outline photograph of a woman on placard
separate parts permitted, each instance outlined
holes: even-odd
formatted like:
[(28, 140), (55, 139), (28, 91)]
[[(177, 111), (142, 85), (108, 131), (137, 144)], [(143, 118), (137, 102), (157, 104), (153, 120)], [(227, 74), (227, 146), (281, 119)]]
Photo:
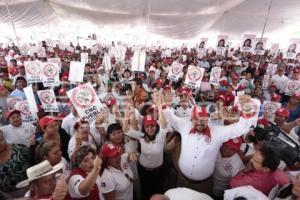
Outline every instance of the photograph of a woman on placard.
[(292, 43), (288, 48), (287, 53), (296, 53), (297, 44), (296, 43)]
[(218, 47), (225, 47), (225, 40), (224, 39), (220, 39), (218, 42), (217, 48)]
[(199, 46), (199, 48), (204, 48), (205, 44), (204, 40), (203, 42), (202, 40)]
[(256, 45), (255, 50), (259, 50), (257, 51), (261, 50), (264, 50), (263, 46), (264, 46), (263, 42), (261, 41), (257, 42)]
[(252, 47), (252, 43), (251, 45), (252, 42), (251, 39), (246, 39), (244, 42), (243, 47), (247, 47), (251, 48)]

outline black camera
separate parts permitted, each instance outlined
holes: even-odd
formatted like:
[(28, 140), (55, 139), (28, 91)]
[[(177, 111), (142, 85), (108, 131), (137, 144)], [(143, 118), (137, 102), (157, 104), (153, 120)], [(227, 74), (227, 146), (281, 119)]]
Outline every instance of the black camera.
[(254, 131), (255, 135), (250, 138), (249, 139), (253, 142), (265, 140), (266, 141), (273, 147), (279, 151), (280, 157), (287, 165), (287, 166), (291, 166), (295, 164), (296, 162), (300, 161), (300, 149), (298, 143), (295, 141), (286, 133), (275, 124), (271, 122), (269, 122), (269, 126), (267, 127), (256, 126), (253, 131)]

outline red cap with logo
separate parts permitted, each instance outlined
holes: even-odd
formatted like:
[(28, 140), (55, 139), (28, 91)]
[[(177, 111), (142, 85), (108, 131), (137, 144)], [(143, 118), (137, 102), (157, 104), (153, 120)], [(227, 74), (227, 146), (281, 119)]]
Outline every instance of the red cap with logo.
[(101, 151), (102, 156), (105, 158), (109, 158), (118, 156), (121, 153), (119, 148), (115, 145), (111, 143), (107, 143), (103, 145)]
[(42, 128), (44, 128), (49, 124), (55, 121), (57, 121), (57, 118), (56, 118), (52, 116), (46, 116), (42, 117), (39, 121), (39, 126)]
[(151, 125), (156, 125), (157, 121), (156, 120), (153, 116), (148, 115), (144, 117), (143, 120), (143, 124), (144, 126)]
[(194, 106), (192, 110), (192, 114), (191, 115), (192, 119), (196, 119), (200, 117), (209, 117), (209, 115), (206, 110), (206, 107), (204, 106), (200, 107), (200, 108), (196, 106)]
[(280, 102), (281, 98), (281, 95), (275, 93), (271, 98), (271, 101)]
[(16, 114), (14, 113), (21, 114), (19, 110), (10, 110), (12, 111), (7, 111), (5, 114), (6, 119), (9, 119), (11, 115)]
[(276, 111), (276, 115), (283, 117), (288, 117), (289, 115), (289, 111), (288, 110), (284, 108), (281, 108)]
[(243, 141), (240, 137), (236, 137), (238, 138), (231, 139), (224, 143), (225, 146), (229, 147), (229, 148), (234, 150), (236, 151), (240, 150), (241, 145), (243, 142)]
[(267, 127), (269, 124), (269, 120), (267, 118), (263, 117), (261, 118), (259, 118), (257, 122), (258, 126), (260, 124), (264, 126), (265, 127)]
[(106, 105), (109, 106), (114, 106), (116, 103), (116, 99), (107, 99), (105, 102)]
[(187, 95), (187, 96), (191, 95), (191, 93), (190, 89), (184, 86), (182, 87), (178, 90), (178, 94), (179, 96), (183, 95)]

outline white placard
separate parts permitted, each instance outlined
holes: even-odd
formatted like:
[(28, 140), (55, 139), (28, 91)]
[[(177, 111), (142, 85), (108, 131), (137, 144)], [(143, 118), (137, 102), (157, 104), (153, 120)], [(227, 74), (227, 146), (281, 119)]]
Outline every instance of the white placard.
[(81, 53), (81, 62), (85, 64), (89, 62), (88, 53)]
[(25, 44), (21, 46), (20, 51), (22, 55), (30, 55), (30, 51), (29, 53), (30, 49), (30, 46), (27, 44)]
[(103, 64), (105, 68), (106, 72), (107, 71), (111, 70), (112, 66), (111, 65), (111, 58), (109, 54), (105, 53), (104, 57), (103, 58)]
[(74, 53), (75, 50), (74, 47), (70, 46), (67, 46), (66, 50), (67, 48), (67, 52), (68, 51), (72, 53)]
[(263, 81), (262, 84), (262, 89), (267, 89), (269, 84), (270, 79), (270, 75), (264, 75)]
[(126, 50), (126, 48), (122, 46), (117, 46), (116, 51), (116, 55), (115, 56), (116, 60), (125, 60)]
[(187, 59), (187, 55), (182, 55), (182, 61), (185, 62), (186, 62)]
[(29, 85), (31, 83), (42, 82), (42, 67), (41, 65), (42, 63), (38, 61), (25, 61), (24, 63), (26, 75), (26, 78)]
[(70, 63), (69, 80), (69, 81), (76, 82), (83, 82), (83, 80), (85, 64), (81, 62), (71, 61)]
[(59, 72), (61, 72), (61, 67), (62, 67), (60, 58), (48, 58), (48, 62), (54, 63), (58, 63), (57, 64), (59, 68)]
[(204, 48), (199, 48), (198, 51), (198, 58), (202, 59), (202, 58), (206, 56), (206, 49)]
[(276, 72), (277, 68), (277, 64), (269, 63), (267, 68), (266, 73), (269, 75), (274, 75)]
[(285, 90), (285, 94), (289, 96), (290, 96), (294, 94), (300, 94), (300, 82), (297, 80), (290, 80), (289, 82), (288, 80)]
[(265, 116), (268, 120), (273, 121), (275, 116), (276, 111), (280, 108), (281, 108), (281, 103), (273, 102), (269, 101), (265, 101), (263, 102), (264, 118)]
[(192, 65), (190, 65), (187, 72), (185, 81), (185, 85), (190, 88), (195, 89), (201, 88), (200, 87), (204, 72), (204, 68), (197, 67)]
[(145, 67), (146, 55), (145, 51), (140, 51), (136, 50), (134, 53), (133, 57), (132, 58), (132, 69), (130, 70), (135, 71), (143, 71), (141, 72), (145, 71)]
[(219, 85), (219, 81), (222, 69), (219, 67), (214, 67), (211, 72), (210, 75), (209, 83), (215, 86), (218, 86)]
[(45, 48), (40, 46), (39, 48), (38, 46), (37, 55), (38, 53), (38, 57), (42, 57), (45, 58), (46, 56), (46, 52)]
[(35, 122), (37, 121), (37, 117), (36, 114), (32, 113), (30, 110), (29, 104), (27, 100), (22, 100), (24, 101), (20, 101), (16, 103), (16, 109), (20, 111), (23, 123), (24, 122)]
[(59, 79), (59, 68), (57, 63), (49, 62), (42, 64), (43, 70), (43, 83), (44, 87), (51, 87), (58, 86), (60, 84)]
[(17, 110), (16, 109), (16, 103), (23, 100), (22, 99), (22, 98), (12, 96), (8, 96), (10, 97), (7, 97), (7, 106), (9, 111)]
[(176, 81), (175, 82), (179, 80), (177, 79), (179, 79), (182, 72), (183, 66), (183, 65), (179, 63), (174, 61), (169, 71), (167, 78), (172, 81)]
[(59, 112), (58, 107), (55, 95), (53, 90), (39, 90), (41, 91), (37, 91), (38, 96), (42, 104), (42, 106), (45, 112)]
[(29, 85), (23, 89), (24, 92), (26, 96), (26, 98), (29, 104), (30, 111), (33, 113), (37, 113), (38, 111), (38, 110), (35, 99), (33, 91), (32, 85)]
[(91, 83), (85, 83), (87, 84), (80, 85), (75, 88), (71, 90), (67, 91), (67, 94), (72, 103), (76, 109), (78, 113), (81, 118), (85, 118), (86, 120), (91, 121), (95, 119), (98, 114), (102, 112), (103, 108), (103, 106), (98, 97)]
[(258, 55), (263, 55), (265, 51), (265, 48), (267, 44), (267, 38), (256, 38), (255, 51)]

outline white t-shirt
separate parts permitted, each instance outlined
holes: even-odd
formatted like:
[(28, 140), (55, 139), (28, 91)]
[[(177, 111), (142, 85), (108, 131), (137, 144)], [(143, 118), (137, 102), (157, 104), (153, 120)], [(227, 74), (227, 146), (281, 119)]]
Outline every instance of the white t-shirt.
[(218, 156), (215, 164), (215, 168), (213, 176), (214, 182), (213, 190), (213, 194), (217, 196), (221, 196), (222, 195), (224, 190), (227, 189), (229, 180), (245, 167), (243, 163), (238, 154), (235, 153), (233, 156), (227, 158), (223, 158), (220, 154)]
[(0, 128), (7, 143), (8, 144), (22, 144), (29, 147), (30, 146), (29, 141), (28, 141), (31, 136), (35, 134), (36, 130), (36, 127), (31, 123), (24, 123), (24, 121), (20, 127), (15, 127), (10, 124), (5, 126), (1, 127)]
[(165, 195), (169, 197), (170, 199), (171, 200), (213, 200), (212, 198), (207, 195), (208, 194), (198, 192), (188, 188), (173, 188), (175, 189), (171, 189), (165, 192)]
[[(76, 143), (76, 141), (75, 136), (72, 136), (69, 142), (68, 147), (68, 153), (70, 159), (72, 155), (73, 154)], [(96, 150), (96, 145), (91, 135), (89, 135), (88, 138), (88, 142), (82, 141), (82, 142), (81, 146), (92, 145), (90, 146)]]
[(131, 180), (130, 179), (134, 180), (133, 179), (133, 174), (128, 164), (127, 159), (127, 155), (129, 154), (123, 154), (121, 160), (121, 166), (122, 170), (119, 170), (114, 168), (110, 166), (104, 170), (104, 171), (101, 177), (101, 190), (103, 194), (108, 193), (115, 191), (115, 200), (133, 200), (133, 184)]
[(270, 199), (261, 192), (257, 190), (251, 186), (242, 186), (240, 187), (235, 188), (228, 190), (226, 190), (224, 196), (224, 200), (232, 200), (237, 197), (245, 197), (250, 200), (268, 200)]
[(147, 142), (146, 143), (145, 139), (140, 131), (130, 130), (131, 134), (130, 132), (131, 137), (132, 137), (139, 140), (141, 147), (141, 153), (139, 158), (139, 162), (143, 167), (147, 168), (151, 168), (151, 169), (159, 167), (163, 164), (163, 155), (165, 142), (168, 129), (160, 129), (159, 133), (157, 133), (156, 137), (153, 141)]
[(287, 81), (288, 83), (289, 79), (288, 77), (284, 75), (280, 76), (278, 74), (274, 74), (276, 75), (272, 76), (271, 81), (272, 82), (275, 84), (277, 89), (279, 89), (280, 93), (284, 93), (286, 91), (284, 91), (286, 87)]

